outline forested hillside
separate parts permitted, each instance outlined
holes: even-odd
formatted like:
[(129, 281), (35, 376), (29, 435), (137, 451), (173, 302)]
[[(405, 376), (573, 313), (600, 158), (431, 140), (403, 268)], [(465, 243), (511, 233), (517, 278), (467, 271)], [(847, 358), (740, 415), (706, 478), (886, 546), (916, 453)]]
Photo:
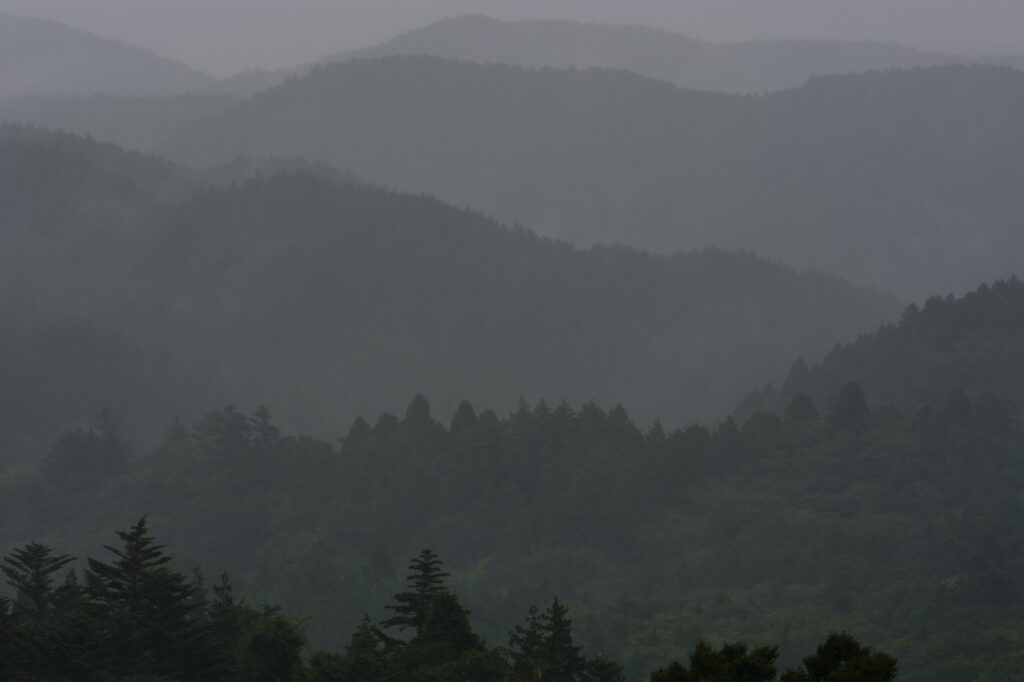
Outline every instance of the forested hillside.
[[(703, 250), (664, 258), (620, 247), (580, 250), (427, 198), (389, 193), (301, 163), (242, 164), (199, 175), (162, 161), (68, 136), (10, 127), (0, 130), (0, 260), (3, 266), (3, 306), (25, 322), (4, 339), (6, 371), (19, 380), (3, 386), (5, 443), (43, 438), (64, 422), (85, 418), (99, 405), (110, 406), (143, 432), (176, 411), (186, 416), (242, 396), (271, 405), (287, 425), (329, 435), (339, 419), (391, 409), (419, 390), (432, 389), (439, 408), (450, 411), (462, 397), (509, 410), (519, 398), (611, 402), (629, 396), (638, 414), (675, 424), (727, 410), (748, 388), (780, 376), (796, 352), (813, 357), (835, 343), (892, 318), (898, 310), (893, 299), (820, 274), (795, 272), (748, 255)], [(309, 168), (230, 184), (230, 177), (249, 177), (262, 168)], [(10, 446), (9, 458), (29, 446)]]
[(1024, 284), (1018, 278), (986, 285), (960, 298), (950, 296), (929, 298), (923, 306), (910, 305), (898, 324), (887, 325), (850, 343), (838, 346), (819, 363), (797, 362), (778, 392), (771, 389), (752, 395), (743, 408), (748, 411), (759, 405), (780, 405), (802, 393), (821, 400), (835, 392), (839, 386), (855, 378), (862, 383), (877, 405), (892, 405), (908, 410), (923, 403), (939, 404), (953, 390), (960, 389), (972, 394), (989, 392), (1024, 401)]
[(172, 95), (212, 91), (216, 86), (216, 80), (206, 74), (143, 49), (50, 21), (0, 14), (0, 98), (27, 95)]
[(668, 431), (656, 423), (642, 432), (621, 407), (524, 404), (506, 417), (464, 404), (440, 423), (423, 397), (417, 396), (402, 414), (354, 421), (340, 443), (282, 433), (266, 410), (215, 410), (190, 426), (174, 420), (153, 452), (134, 450), (114, 415), (102, 413), (94, 426), (62, 433), (39, 468), (8, 469), (0, 478), (0, 544), (11, 548), (34, 538), (77, 555), (96, 555), (109, 527), (127, 526), (144, 511), (185, 563), (230, 570), (242, 594), (259, 595), (303, 619), (314, 647), (336, 647), (356, 630), (364, 612), (378, 622), (401, 574), (399, 561), (428, 545), (447, 559), (456, 589), (485, 640), (500, 643), (532, 604), (548, 604), (555, 593), (573, 610), (576, 635), (587, 650), (622, 662), (632, 680), (685, 653), (700, 639), (781, 644), (786, 667), (828, 631), (846, 629), (898, 656), (906, 682), (1004, 679), (1021, 665), (1018, 626), (1023, 615), (1024, 538), (1019, 531), (1024, 441), (1016, 408), (993, 395), (955, 396), (936, 408), (915, 412), (871, 411), (858, 384), (844, 385), (827, 408), (800, 396), (782, 414), (758, 413), (746, 421)]
[(1000, 67), (950, 67), (814, 79), (803, 88), (761, 97), (699, 93), (622, 72), (539, 70), (421, 58), (360, 60), (320, 68), (184, 130), (162, 148), (171, 156), (196, 163), (227, 161), (237, 155), (296, 155), (329, 163), (397, 189), (427, 192), (580, 245), (619, 242), (666, 252), (710, 245), (744, 249), (797, 266), (811, 266), (911, 297), (976, 286), (978, 282), (1014, 274), (1021, 266), (1017, 218), (1024, 210), (1024, 153), (1024, 73)]
[(167, 97), (124, 97), (105, 95), (79, 96), (26, 96), (0, 102), (0, 120), (12, 123), (28, 124), (91, 137), (132, 149), (148, 150), (157, 146), (185, 125), (222, 111), (238, 100), (230, 96), (217, 94), (202, 94)]

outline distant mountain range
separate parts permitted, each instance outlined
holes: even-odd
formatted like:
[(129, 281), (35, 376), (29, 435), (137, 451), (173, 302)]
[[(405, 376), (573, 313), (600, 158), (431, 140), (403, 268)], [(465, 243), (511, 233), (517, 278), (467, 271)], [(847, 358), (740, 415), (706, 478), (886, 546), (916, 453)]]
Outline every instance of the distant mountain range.
[(400, 408), (411, 394), (429, 388), (439, 409), (452, 409), (465, 396), (498, 410), (512, 410), (517, 399), (612, 403), (629, 396), (640, 418), (677, 423), (726, 411), (746, 390), (780, 375), (798, 353), (816, 358), (836, 342), (892, 318), (900, 308), (894, 299), (823, 275), (795, 272), (749, 255), (702, 251), (667, 258), (623, 248), (574, 249), (425, 197), (401, 195), (285, 163), (260, 177), (259, 167), (243, 164), (201, 176), (162, 161), (78, 138), (7, 126), (0, 133), (0, 307), (19, 331), (0, 340), (4, 385), (0, 389), (0, 446), (31, 453), (26, 437), (48, 438), (54, 428), (107, 406), (150, 434), (160, 430), (151, 420), (180, 412), (184, 417), (240, 397), (270, 406), (286, 423), (334, 436), (355, 416)]
[[(814, 76), (862, 73), (868, 71), (959, 64), (1005, 65), (1024, 69), (1024, 56), (969, 57), (924, 51), (890, 42), (864, 41), (786, 40), (714, 43), (651, 27), (547, 20), (505, 21), (481, 15), (465, 15), (441, 20), (370, 47), (338, 53), (318, 61), (321, 65), (341, 61), (392, 56), (430, 56), (488, 64), (497, 63), (531, 67), (621, 69), (693, 89), (735, 93), (759, 93), (799, 87)], [(254, 70), (225, 80), (222, 87), (235, 94), (253, 94), (283, 82), (288, 77), (304, 75), (313, 67), (309, 65), (297, 68), (273, 70)]]
[(787, 40), (734, 43), (713, 43), (658, 29), (640, 26), (605, 25), (560, 21), (506, 21), (471, 15), (443, 20), (409, 32), (377, 46), (338, 55), (330, 60), (392, 56), (432, 56), (483, 63), (501, 63), (532, 67), (623, 69), (692, 89), (740, 93), (763, 92), (798, 87), (815, 75), (858, 73), (874, 69), (908, 68), (966, 62), (963, 57), (929, 53), (892, 43), (809, 40)]
[(581, 245), (618, 242), (662, 252), (712, 245), (744, 249), (800, 267), (811, 266), (910, 297), (973, 287), (977, 282), (1012, 275), (1024, 269), (1019, 223), (1024, 201), (1024, 73), (1001, 67), (959, 66), (816, 78), (801, 88), (761, 97), (701, 93), (619, 71), (533, 69), (426, 58), (394, 58), (357, 60), (323, 67), (184, 128), (161, 147), (164, 154), (195, 164), (223, 163), (237, 156), (298, 156), (332, 164), (375, 182), (406, 191), (425, 192)]
[(215, 91), (218, 83), (215, 78), (175, 61), (161, 57), (147, 50), (50, 21), (0, 14), (0, 97), (8, 98), (23, 95), (171, 95)]
[[(433, 56), (484, 63), (504, 63), (523, 66), (585, 69), (593, 67), (627, 70), (689, 88), (724, 92), (751, 93), (798, 87), (815, 75), (859, 73), (874, 69), (906, 68), (959, 63), (984, 63), (1024, 67), (1024, 55), (975, 58), (926, 52), (892, 43), (812, 40), (787, 40), (735, 43), (712, 43), (654, 28), (577, 23), (570, 21), (502, 21), (484, 16), (472, 15), (441, 20), (368, 48), (338, 53), (321, 59), (317, 64), (385, 56)], [(277, 85), (290, 77), (305, 75), (315, 64), (269, 70), (253, 69), (221, 80), (149, 51), (50, 21), (0, 15), (0, 99), (26, 95), (174, 95), (216, 92), (245, 97)]]

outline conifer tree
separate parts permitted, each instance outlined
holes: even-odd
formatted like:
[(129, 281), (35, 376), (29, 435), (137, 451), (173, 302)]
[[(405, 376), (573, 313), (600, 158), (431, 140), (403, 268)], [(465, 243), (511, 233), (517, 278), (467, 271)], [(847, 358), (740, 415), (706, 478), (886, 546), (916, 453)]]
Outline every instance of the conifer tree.
[(55, 555), (51, 547), (38, 543), (30, 543), (22, 548), (15, 550), (3, 560), (2, 570), (7, 579), (7, 583), (16, 590), (17, 598), (16, 606), (19, 611), (29, 613), (35, 616), (43, 616), (53, 608), (55, 598), (54, 575), (75, 559), (67, 555)]
[(405, 579), (410, 588), (393, 596), (394, 603), (386, 607), (396, 614), (382, 622), (382, 627), (387, 628), (398, 628), (400, 632), (410, 628), (421, 628), (435, 598), (448, 592), (445, 581), (450, 575), (442, 570), (442, 562), (433, 551), (426, 549), (409, 564), (409, 576)]
[(568, 610), (556, 596), (549, 608), (541, 615), (541, 620), (543, 636), (542, 655), (545, 682), (574, 682), (581, 679), (586, 667), (585, 661), (580, 654), (580, 647), (573, 644), (572, 623), (568, 616)]
[(117, 533), (122, 542), (122, 548), (106, 547), (116, 558), (110, 564), (91, 558), (85, 580), (85, 591), (97, 611), (102, 642), (101, 654), (114, 674), (196, 675), (197, 669), (210, 665), (212, 647), (205, 627), (194, 619), (195, 587), (186, 577), (168, 567), (170, 559), (148, 533), (146, 517), (142, 517), (133, 527)]
[(860, 384), (851, 382), (842, 386), (838, 396), (833, 402), (829, 415), (830, 423), (836, 430), (851, 433), (860, 433), (870, 424), (871, 414), (866, 402), (864, 394)]
[(543, 675), (544, 635), (541, 619), (536, 606), (531, 606), (524, 624), (515, 626), (510, 635), (510, 657), (512, 661), (514, 674), (517, 680), (529, 681), (538, 679)]
[(4, 558), (2, 569), (9, 585), (15, 589), (16, 596), (11, 615), (17, 625), (17, 638), (12, 642), (13, 648), (11, 665), (25, 671), (35, 671), (40, 677), (57, 679), (68, 670), (70, 658), (69, 647), (61, 631), (69, 609), (71, 592), (74, 586), (65, 583), (55, 587), (54, 575), (74, 560), (68, 555), (56, 555), (50, 547), (37, 543), (31, 543)]

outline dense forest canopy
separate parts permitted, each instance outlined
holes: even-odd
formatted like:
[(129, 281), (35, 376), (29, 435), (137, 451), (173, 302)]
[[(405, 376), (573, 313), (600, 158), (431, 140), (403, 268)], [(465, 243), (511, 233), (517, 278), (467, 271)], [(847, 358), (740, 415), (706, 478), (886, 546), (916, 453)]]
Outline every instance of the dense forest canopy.
[[(621, 407), (524, 404), (504, 418), (464, 403), (442, 424), (421, 395), (401, 415), (355, 420), (339, 442), (283, 433), (265, 408), (248, 413), (231, 408), (211, 412), (191, 427), (174, 420), (153, 452), (138, 451), (129, 444), (115, 415), (103, 412), (94, 425), (61, 434), (40, 468), (9, 469), (0, 480), (0, 543), (13, 547), (35, 539), (78, 555), (91, 555), (106, 539), (101, 529), (124, 524), (143, 511), (187, 561), (230, 571), (243, 592), (278, 604), (305, 621), (308, 638), (318, 648), (336, 646), (358, 628), (363, 613), (385, 620), (384, 601), (397, 580), (395, 560), (430, 545), (448, 559), (453, 585), (472, 611), (475, 626), (487, 642), (503, 641), (510, 623), (557, 593), (573, 610), (577, 636), (585, 647), (622, 663), (631, 679), (684, 654), (701, 640), (779, 643), (789, 667), (827, 631), (849, 629), (901, 659), (902, 680), (998, 679), (1021, 662), (1015, 626), (1024, 614), (1024, 537), (1020, 532), (1024, 439), (1015, 405), (1000, 396), (954, 393), (941, 405), (909, 413), (871, 410), (859, 385), (848, 384), (825, 406), (800, 395), (782, 414), (759, 412), (745, 421), (667, 431), (658, 422), (642, 432)], [(983, 623), (964, 637), (963, 622)]]
[(753, 410), (766, 407), (780, 408), (799, 394), (806, 394), (819, 401), (825, 400), (843, 383), (854, 380), (861, 382), (876, 405), (914, 409), (923, 403), (940, 404), (951, 391), (958, 389), (978, 394), (987, 392), (1010, 397), (1024, 403), (1024, 366), (1021, 353), (1024, 348), (1024, 283), (1015, 278), (986, 285), (962, 297), (932, 297), (921, 306), (911, 305), (905, 311), (900, 321), (837, 347), (819, 363), (797, 362), (778, 391), (772, 387), (751, 394), (741, 405), (740, 412), (748, 414)]
[(418, 391), (432, 389), (438, 406), (452, 411), (462, 397), (508, 410), (520, 399), (631, 400), (642, 417), (680, 424), (726, 411), (750, 388), (781, 375), (798, 352), (812, 357), (839, 341), (896, 316), (895, 300), (821, 274), (794, 272), (747, 254), (701, 251), (664, 258), (620, 247), (578, 250), (428, 198), (392, 193), (313, 166), (238, 164), (198, 175), (166, 162), (68, 136), (8, 126), (0, 131), (0, 198), (3, 304), (21, 332), (0, 339), (8, 382), (0, 389), (5, 447), (12, 458), (27, 438), (46, 439), (64, 422), (87, 419), (98, 404), (112, 407), (140, 432), (156, 433), (169, 412), (197, 418), (203, 409), (243, 396), (270, 405), (289, 426), (332, 436), (337, 420), (390, 409)]

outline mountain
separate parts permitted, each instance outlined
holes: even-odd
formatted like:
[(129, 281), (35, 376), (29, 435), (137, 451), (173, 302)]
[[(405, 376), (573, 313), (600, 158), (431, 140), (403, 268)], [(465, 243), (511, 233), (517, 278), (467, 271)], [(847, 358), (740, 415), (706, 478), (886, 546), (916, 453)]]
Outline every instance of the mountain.
[(24, 95), (170, 95), (207, 92), (216, 89), (216, 78), (143, 49), (76, 29), (51, 21), (0, 14), (0, 98)]
[(145, 150), (155, 148), (178, 130), (192, 122), (220, 112), (239, 101), (236, 97), (220, 94), (188, 94), (169, 97), (132, 97), (105, 95), (77, 96), (23, 96), (0, 103), (0, 120), (12, 123), (35, 125), (51, 129), (93, 137), (99, 140), (112, 142), (126, 148)]
[(764, 92), (798, 87), (816, 75), (855, 73), (878, 69), (909, 68), (966, 62), (963, 57), (927, 53), (893, 43), (810, 40), (789, 40), (715, 44), (659, 29), (640, 26), (619, 26), (559, 21), (503, 21), (485, 16), (471, 15), (447, 19), (413, 30), (379, 45), (339, 55), (326, 61), (391, 56), (431, 56), (482, 63), (500, 63), (530, 67), (623, 69), (693, 89), (740, 93)]
[(395, 58), (346, 62), (320, 68), (179, 131), (162, 149), (171, 157), (197, 164), (223, 162), (239, 155), (300, 156), (329, 163), (402, 191), (426, 192), (579, 245), (619, 242), (660, 252), (709, 246), (747, 249), (801, 268), (810, 266), (911, 297), (974, 286), (977, 282), (1013, 274), (1021, 269), (1017, 216), (1024, 212), (1024, 153), (1024, 73), (997, 67), (953, 67), (816, 78), (800, 89), (760, 97), (700, 93), (623, 72), (544, 70), (423, 58)]
[[(126, 423), (149, 422), (156, 404), (186, 416), (242, 395), (264, 402), (294, 426), (328, 434), (340, 418), (387, 409), (417, 390), (434, 386), (439, 406), (449, 410), (462, 395), (507, 410), (519, 399), (611, 400), (616, 393), (633, 397), (639, 414), (678, 423), (726, 409), (748, 388), (780, 375), (795, 353), (813, 356), (841, 340), (891, 318), (897, 311), (895, 300), (821, 274), (796, 272), (748, 255), (703, 250), (667, 258), (620, 247), (579, 250), (421, 196), (411, 196), (302, 171), (258, 177), (237, 184), (193, 174), (156, 159), (67, 136), (7, 126), (0, 136), (0, 247), (5, 306), (26, 308), (46, 322), (81, 321), (160, 361), (151, 393), (110, 395), (114, 380), (75, 395), (79, 411), (47, 409), (57, 376), (20, 383), (35, 388), (8, 398), (54, 424), (90, 416), (80, 405), (101, 403), (124, 414)], [(39, 350), (79, 358), (85, 372), (98, 359), (57, 345)]]
[(922, 306), (910, 305), (898, 323), (885, 326), (852, 342), (838, 346), (820, 362), (809, 366), (801, 361), (794, 366), (778, 394), (770, 390), (750, 397), (744, 412), (755, 406), (778, 407), (802, 392), (820, 402), (835, 394), (845, 382), (858, 381), (876, 404), (914, 411), (925, 405), (942, 405), (953, 390), (962, 390), (972, 397), (986, 393), (1008, 397), (1024, 405), (1024, 283), (1016, 278), (983, 286), (961, 297), (932, 297)]

